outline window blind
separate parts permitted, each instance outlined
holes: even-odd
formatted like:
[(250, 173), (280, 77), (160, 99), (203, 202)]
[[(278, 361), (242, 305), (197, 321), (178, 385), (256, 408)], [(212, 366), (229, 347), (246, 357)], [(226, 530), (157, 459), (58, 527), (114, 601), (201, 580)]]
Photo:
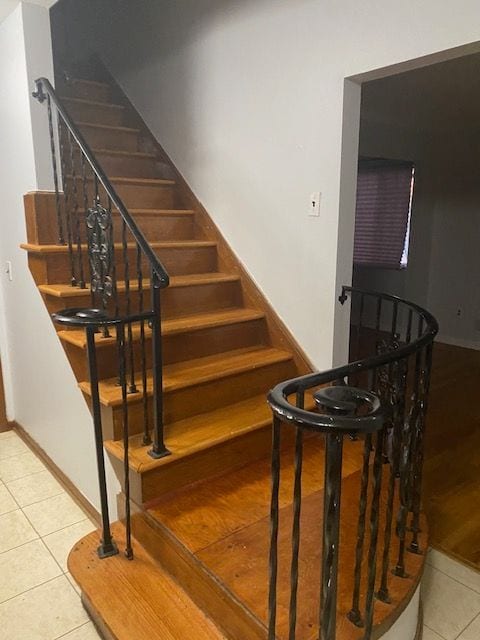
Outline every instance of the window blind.
[(389, 268), (400, 268), (407, 235), (412, 197), (414, 168), (413, 163), (398, 161), (370, 159), (359, 160), (354, 245), (354, 263)]

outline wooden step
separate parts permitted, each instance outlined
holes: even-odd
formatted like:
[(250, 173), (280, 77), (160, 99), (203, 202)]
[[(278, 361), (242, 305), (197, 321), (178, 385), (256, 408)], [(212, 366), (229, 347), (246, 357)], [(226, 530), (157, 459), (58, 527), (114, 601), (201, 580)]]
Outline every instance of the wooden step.
[[(167, 179), (124, 177), (111, 176), (109, 179), (118, 195), (127, 209), (140, 209), (144, 208), (157, 209), (175, 209), (175, 181)], [(79, 206), (84, 203), (84, 183), (81, 176), (77, 174), (76, 179), (77, 198)], [(94, 180), (90, 176), (86, 181), (86, 193), (87, 201), (93, 203), (95, 199)], [(107, 198), (104, 190), (100, 186), (100, 200), (102, 205), (107, 206)], [(66, 177), (70, 184), (74, 181), (70, 175)], [(71, 188), (69, 198), (76, 197)]]
[[(122, 552), (105, 560), (98, 559), (99, 532), (93, 532), (75, 544), (68, 558), (68, 568), (75, 580), (82, 585), (82, 602), (105, 638), (109, 640), (146, 640), (158, 638), (165, 640), (184, 640), (192, 637), (192, 629), (196, 640), (224, 640), (224, 636), (167, 572), (159, 566), (137, 541), (133, 539), (134, 561), (129, 561)], [(125, 536), (125, 528), (119, 523), (115, 523), (111, 529), (120, 549)]]
[[(271, 447), (271, 411), (266, 401), (266, 397), (264, 393), (233, 404), (166, 425), (165, 429), (166, 444), (172, 455), (156, 460), (148, 455), (149, 447), (143, 446), (141, 435), (130, 437), (130, 461), (133, 498), (138, 504), (148, 503), (164, 494), (193, 482), (223, 473), (234, 467), (241, 466), (267, 455)], [(113, 457), (114, 464), (118, 467), (119, 479), (122, 480), (123, 442), (119, 440), (110, 440), (105, 442), (106, 449)], [(307, 398), (306, 406), (313, 407), (313, 399)]]
[(63, 94), (67, 95), (74, 98), (98, 102), (105, 103), (110, 101), (111, 89), (110, 85), (106, 83), (93, 80), (71, 78), (63, 87)]
[[(216, 621), (222, 601), (238, 603), (246, 609), (245, 621), (251, 620), (250, 614), (264, 630), (267, 622), (268, 584), (268, 559), (270, 532), (269, 510), (271, 485), (269, 456), (215, 477), (181, 487), (157, 499), (144, 516), (134, 519), (134, 528), (139, 539), (188, 591), (192, 598)], [(323, 514), (324, 446), (322, 437), (310, 436), (304, 444), (297, 637), (307, 640), (318, 639), (318, 616), (322, 518)], [(337, 633), (338, 640), (361, 640), (365, 630), (354, 625), (346, 618), (351, 605), (363, 443), (345, 440), (342, 491)], [(289, 575), (291, 553), (294, 448), (288, 444), (282, 451), (280, 496), (279, 564), (277, 626), (277, 640), (287, 640), (290, 585)], [(374, 638), (382, 636), (408, 604), (422, 576), (425, 555), (406, 554), (408, 578), (400, 578), (389, 573), (390, 604), (375, 600)], [(381, 498), (379, 548), (377, 556), (377, 582), (380, 576), (387, 501), (389, 468), (385, 465)], [(361, 607), (365, 607), (365, 598), (368, 563), (369, 530), (367, 530), (362, 576)], [(426, 550), (428, 542), (426, 523), (422, 518), (421, 546)], [(238, 636), (234, 629), (228, 629), (233, 639), (257, 638), (254, 626), (251, 635)], [(398, 538), (392, 537), (392, 559), (398, 552)], [(211, 593), (216, 589), (217, 600), (203, 597), (205, 593)]]
[[(265, 346), (255, 346), (165, 365), (163, 371), (164, 405), (164, 423), (176, 422), (200, 413), (205, 413), (267, 391), (279, 381), (292, 377), (295, 369), (291, 353)], [(109, 408), (114, 434), (120, 434), (123, 423), (122, 401), (121, 390), (116, 377), (99, 381), (100, 401), (105, 408)], [(144, 415), (143, 406), (143, 390), (140, 376), (135, 376), (138, 393), (128, 394), (127, 398), (129, 409), (129, 427), (132, 434), (142, 431)], [(152, 412), (152, 373), (147, 371), (147, 383), (148, 409)], [(91, 385), (87, 382), (79, 382), (80, 389), (89, 397)]]
[[(168, 241), (194, 239), (194, 222), (195, 212), (191, 209), (156, 209), (130, 208), (129, 212), (138, 224), (148, 240), (161, 240)], [(24, 197), (26, 214), (27, 240), (28, 244), (58, 244), (57, 212), (54, 193), (43, 194), (29, 193)], [(117, 243), (122, 240), (122, 230), (118, 212), (114, 209), (112, 213), (114, 217), (114, 239)], [(81, 240), (85, 242), (85, 224), (80, 224)], [(78, 210), (78, 214), (82, 220), (85, 212), (82, 205)], [(64, 201), (62, 192), (60, 198), (60, 204), (63, 212)]]
[(139, 140), (140, 130), (133, 128), (121, 126), (115, 126), (100, 124), (93, 122), (89, 122), (77, 121), (77, 125), (90, 147), (100, 148), (115, 149), (129, 151), (139, 151)]
[[(202, 357), (236, 349), (268, 344), (268, 335), (264, 314), (255, 309), (240, 308), (205, 313), (167, 320), (162, 324), (163, 346), (163, 359), (166, 364)], [(87, 379), (86, 340), (84, 330), (61, 330), (58, 334), (64, 345), (77, 378), (81, 380)], [(114, 377), (118, 371), (118, 355), (114, 331), (111, 337), (104, 338), (100, 333), (96, 335), (98, 374), (100, 379)], [(142, 355), (141, 332), (137, 323), (132, 329), (135, 362), (140, 362)], [(146, 367), (150, 369), (152, 360), (151, 331), (148, 325), (144, 327)]]
[[(152, 241), (150, 245), (157, 255), (168, 272), (171, 276), (213, 272), (217, 269), (217, 247), (215, 242), (207, 241), (190, 240), (188, 241), (172, 241), (166, 242)], [(22, 244), (21, 247), (29, 253), (29, 266), (37, 284), (61, 284), (69, 281), (71, 269), (71, 259), (68, 246), (62, 245), (40, 245)], [(136, 281), (137, 271), (137, 245), (133, 243), (127, 243), (126, 256), (121, 243), (114, 243), (115, 263), (118, 274), (122, 275), (127, 257), (131, 281)], [(86, 244), (81, 246), (81, 250), (84, 274), (88, 278), (88, 248)], [(142, 276), (150, 273), (149, 262), (144, 257), (141, 262)], [(75, 260), (78, 265), (78, 248), (75, 244)]]
[(161, 178), (167, 173), (166, 164), (158, 160), (155, 153), (126, 151), (113, 149), (93, 149), (93, 153), (103, 169), (108, 176), (116, 176), (121, 175), (127, 177), (156, 178)]
[(125, 108), (123, 105), (108, 103), (89, 99), (64, 96), (61, 99), (70, 117), (76, 122), (93, 122), (97, 124), (102, 124), (114, 126), (121, 126), (124, 120)]
[[(206, 273), (172, 277), (170, 281), (170, 286), (161, 292), (163, 319), (190, 315), (203, 312), (242, 306), (242, 293), (240, 285), (240, 276), (222, 273)], [(45, 297), (50, 314), (65, 308), (78, 307), (91, 307), (91, 300), (89, 284), (85, 290), (65, 284), (49, 285), (51, 284), (38, 285), (39, 290)], [(130, 293), (132, 308), (138, 308), (138, 283), (131, 282)], [(119, 297), (120, 309), (125, 309), (125, 283), (118, 281), (117, 286)], [(143, 292), (148, 292), (150, 288), (150, 281), (146, 278), (143, 283)]]
[[(255, 346), (165, 365), (163, 370), (164, 406), (164, 423), (177, 422), (200, 413), (205, 413), (246, 399), (265, 392), (279, 382), (292, 377), (295, 369), (291, 354), (286, 351), (258, 345)], [(120, 438), (123, 431), (123, 416), (121, 390), (117, 383), (118, 377), (101, 380), (99, 384), (100, 395), (105, 421), (105, 433), (107, 438)], [(129, 432), (131, 435), (142, 432), (144, 427), (144, 394), (140, 375), (135, 377), (138, 392), (127, 395)], [(146, 394), (148, 415), (153, 415), (152, 394), (152, 375), (148, 370)], [(79, 386), (88, 399), (90, 392), (90, 383), (80, 381)]]

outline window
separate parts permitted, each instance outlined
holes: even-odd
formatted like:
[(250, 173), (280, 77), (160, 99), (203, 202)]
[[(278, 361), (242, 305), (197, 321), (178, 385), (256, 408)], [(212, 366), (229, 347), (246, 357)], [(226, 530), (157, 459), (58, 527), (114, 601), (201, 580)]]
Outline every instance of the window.
[(413, 163), (393, 160), (360, 158), (358, 172), (354, 251), (354, 264), (399, 269), (407, 267), (409, 242), (411, 209), (412, 205), (415, 171)]

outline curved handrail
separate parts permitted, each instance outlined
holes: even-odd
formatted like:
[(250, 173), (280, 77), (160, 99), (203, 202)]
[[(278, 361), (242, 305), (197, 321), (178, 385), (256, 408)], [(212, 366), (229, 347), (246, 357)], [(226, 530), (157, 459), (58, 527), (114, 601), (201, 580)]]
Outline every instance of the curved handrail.
[(438, 331), (438, 323), (432, 314), (418, 305), (396, 296), (385, 294), (363, 289), (358, 289), (343, 285), (339, 300), (343, 304), (347, 298), (348, 293), (357, 293), (381, 298), (390, 302), (404, 305), (410, 310), (416, 312), (425, 323), (425, 329), (417, 339), (390, 352), (379, 354), (328, 370), (305, 375), (279, 383), (268, 394), (267, 400), (273, 412), (282, 422), (293, 423), (301, 427), (312, 430), (328, 432), (334, 430), (346, 432), (372, 432), (379, 428), (378, 424), (382, 418), (380, 412), (364, 416), (351, 416), (322, 414), (300, 408), (288, 402), (288, 396), (322, 385), (342, 379), (349, 375), (388, 364), (407, 357), (433, 341)]
[(42, 103), (46, 98), (44, 91), (50, 96), (67, 127), (101, 183), (114, 206), (116, 207), (144, 254), (149, 261), (155, 275), (157, 276), (160, 288), (166, 288), (169, 284), (169, 276), (167, 271), (157, 256), (148, 243), (146, 239), (116, 192), (112, 184), (99, 164), (86, 141), (64, 108), (57, 96), (54, 89), (48, 79), (43, 76), (35, 80), (36, 90), (32, 95)]

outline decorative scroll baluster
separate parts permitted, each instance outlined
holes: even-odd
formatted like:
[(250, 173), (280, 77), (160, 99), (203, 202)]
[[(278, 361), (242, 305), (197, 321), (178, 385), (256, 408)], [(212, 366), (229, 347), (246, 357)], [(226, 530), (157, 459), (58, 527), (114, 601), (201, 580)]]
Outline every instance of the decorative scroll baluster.
[(425, 358), (424, 367), (422, 371), (421, 390), (421, 397), (419, 411), (418, 427), (415, 434), (416, 440), (414, 449), (415, 455), (414, 459), (413, 490), (413, 506), (412, 529), (413, 535), (409, 550), (414, 553), (423, 553), (419, 546), (418, 535), (420, 531), (421, 486), (424, 454), (423, 440), (428, 399), (432, 358), (432, 346), (430, 343), (425, 349)]
[[(70, 153), (70, 164), (72, 183), (73, 187), (72, 206), (73, 227), (75, 231), (75, 236), (72, 240), (76, 245), (76, 250), (77, 266), (76, 273), (78, 276), (77, 283), (80, 288), (86, 288), (84, 273), (83, 258), (80, 227), (79, 208), (78, 198), (77, 175), (75, 164), (74, 149), (74, 141), (70, 131), (68, 131), (68, 138)], [(73, 228), (72, 230), (72, 237), (73, 235)]]
[(384, 602), (390, 603), (388, 587), (388, 574), (390, 566), (390, 555), (393, 515), (396, 481), (399, 471), (400, 449), (401, 437), (404, 415), (404, 398), (406, 391), (406, 374), (404, 361), (400, 360), (390, 365), (392, 417), (391, 419), (392, 431), (392, 445), (390, 459), (390, 466), (385, 526), (384, 537), (384, 545), (382, 561), (381, 585), (376, 596)]
[[(296, 631), (297, 611), (298, 577), (299, 556), (300, 542), (300, 526), (302, 491), (302, 475), (303, 453), (303, 432), (301, 428), (297, 426), (295, 436), (294, 480), (293, 503), (292, 544), (292, 552), (290, 578), (291, 582), (290, 589), (289, 628), (289, 640), (295, 640)], [(300, 390), (297, 394), (297, 407), (304, 408), (304, 392)]]
[(280, 470), (280, 420), (274, 415), (272, 430), (271, 488), (270, 523), (270, 541), (269, 564), (268, 629), (268, 640), (275, 640), (276, 635), (277, 593), (278, 558), (279, 506)]
[(55, 200), (57, 220), (58, 242), (61, 246), (65, 244), (64, 227), (61, 208), (60, 199), (58, 175), (57, 162), (56, 147), (54, 134), (53, 117), (51, 103), (51, 98), (49, 94), (47, 94), (47, 103), (48, 115), (49, 131), (52, 165), (55, 193)]
[[(114, 247), (113, 240), (111, 211), (106, 209), (101, 204), (97, 189), (95, 204), (88, 209), (86, 219), (88, 238), (88, 252), (91, 278), (90, 285), (93, 302), (98, 301), (102, 310), (106, 311), (109, 302), (116, 289), (112, 276), (112, 268)], [(106, 326), (103, 335), (109, 336)]]

